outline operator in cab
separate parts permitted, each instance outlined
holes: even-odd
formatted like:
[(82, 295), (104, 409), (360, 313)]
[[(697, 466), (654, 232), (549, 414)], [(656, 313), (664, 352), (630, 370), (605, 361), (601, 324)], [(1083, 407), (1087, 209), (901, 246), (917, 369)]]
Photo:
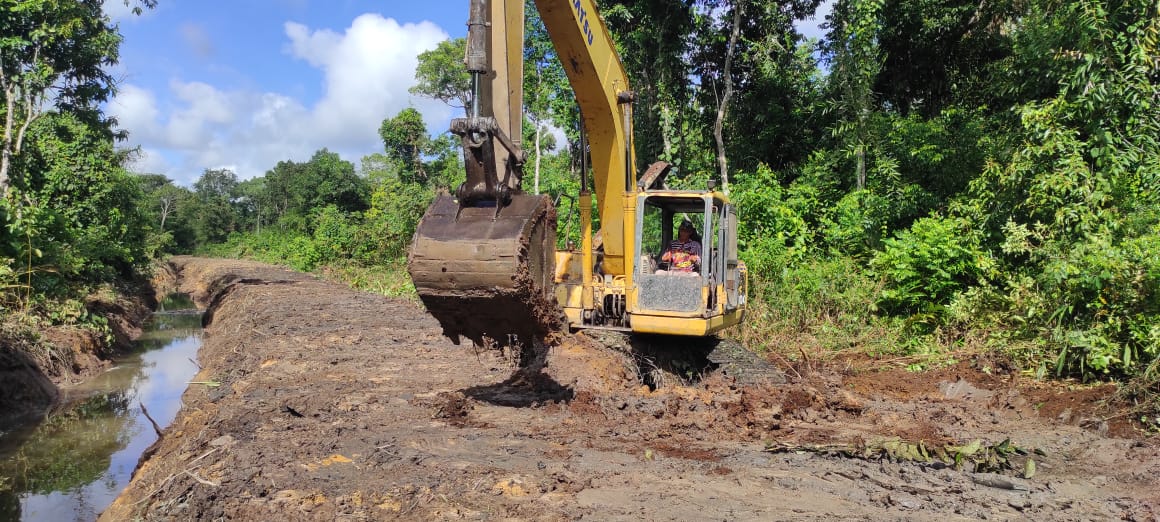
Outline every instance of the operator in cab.
[(678, 228), (678, 237), (672, 241), (661, 257), (661, 261), (668, 264), (668, 271), (657, 271), (661, 273), (696, 275), (701, 260), (702, 248), (693, 223), (686, 218)]

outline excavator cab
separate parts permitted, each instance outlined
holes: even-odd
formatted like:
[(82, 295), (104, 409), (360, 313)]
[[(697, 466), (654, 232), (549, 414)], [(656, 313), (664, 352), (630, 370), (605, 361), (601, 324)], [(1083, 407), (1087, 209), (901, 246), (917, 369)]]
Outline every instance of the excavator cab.
[[(635, 298), (629, 323), (635, 332), (696, 335), (708, 335), (740, 321), (745, 305), (746, 271), (737, 254), (737, 219), (735, 210), (724, 195), (717, 191), (641, 191), (637, 197), (637, 232), (634, 255), (636, 275), (633, 279)], [(664, 253), (672, 248), (678, 236), (678, 227), (681, 222), (692, 222), (695, 230), (689, 239), (699, 244), (700, 258), (690, 273), (668, 265)]]
[[(563, 309), (570, 329), (602, 329), (673, 335), (707, 336), (740, 322), (746, 309), (747, 271), (737, 254), (737, 213), (724, 194), (713, 191), (646, 190), (637, 193), (636, 200), (631, 272), (622, 276), (602, 270), (600, 258), (596, 256), (590, 279), (584, 279), (584, 258), (582, 250), (556, 252), (556, 298)], [(690, 239), (699, 243), (700, 258), (692, 271), (680, 270), (668, 265), (664, 255), (678, 236), (679, 223), (692, 221), (695, 231)]]

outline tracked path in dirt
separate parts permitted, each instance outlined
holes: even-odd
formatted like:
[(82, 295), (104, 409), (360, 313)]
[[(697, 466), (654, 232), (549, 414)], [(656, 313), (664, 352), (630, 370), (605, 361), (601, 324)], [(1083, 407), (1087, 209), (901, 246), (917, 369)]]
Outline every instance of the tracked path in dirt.
[[(651, 391), (641, 386), (630, 359), (577, 334), (552, 348), (541, 371), (516, 373), (503, 355), (451, 344), (417, 303), (368, 294), (271, 266), (239, 261), (178, 258), (171, 263), (180, 286), (206, 308), (207, 335), (199, 359), (203, 369), (185, 394), (183, 410), (139, 468), (130, 486), (101, 520), (892, 520), (1155, 520), (1160, 498), (1155, 486), (1160, 454), (1154, 439), (1106, 437), (1074, 393), (1025, 389), (1012, 380), (952, 369), (925, 376), (787, 367), (788, 384), (739, 386), (713, 375), (694, 385)], [(1034, 477), (972, 473), (940, 465), (848, 458), (823, 452), (769, 452), (766, 447), (792, 448), (834, 444), (866, 445), (894, 437), (931, 444), (979, 439), (991, 444), (1009, 437), (1016, 445), (1043, 450)]]

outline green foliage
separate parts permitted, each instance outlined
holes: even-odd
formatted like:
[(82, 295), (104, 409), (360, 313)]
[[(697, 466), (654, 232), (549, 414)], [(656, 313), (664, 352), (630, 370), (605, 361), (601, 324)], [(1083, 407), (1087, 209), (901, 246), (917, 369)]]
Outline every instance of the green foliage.
[(105, 133), (106, 138), (112, 138), (111, 127), (101, 120), (98, 106), (109, 98), (114, 88), (114, 79), (107, 70), (116, 63), (121, 36), (103, 13), (103, 2), (95, 0), (19, 0), (5, 2), (0, 9), (0, 80), (5, 118), (0, 165), (0, 191), (7, 192), (9, 186), (22, 186), (21, 176), (29, 171), (13, 168), (12, 159), (19, 160), (28, 126), (45, 114), (45, 109), (53, 105), (59, 113), (70, 115)]
[(252, 230), (259, 231), (264, 224), (276, 224), (282, 229), (288, 229), (309, 234), (313, 229), (312, 215), (319, 209), (331, 205), (344, 212), (359, 212), (367, 207), (368, 182), (356, 174), (353, 164), (324, 148), (314, 153), (310, 160), (304, 163), (281, 161), (263, 177), (239, 184), (233, 189), (231, 203), (239, 214), (238, 220), (253, 220)]
[(808, 256), (814, 238), (803, 216), (811, 207), (810, 201), (801, 194), (783, 189), (777, 175), (764, 165), (760, 165), (755, 173), (737, 176), (733, 189), (735, 194), (734, 201), (740, 215), (745, 217), (746, 226), (739, 231), (739, 244), (750, 272), (762, 277), (771, 278), (779, 276), (786, 262), (800, 262)]
[(397, 260), (385, 264), (368, 267), (349, 265), (336, 266), (324, 272), (324, 275), (336, 277), (353, 288), (391, 297), (397, 297), (417, 299), (416, 290), (406, 269), (404, 260)]
[(916, 202), (919, 208), (935, 208), (945, 206), (950, 199), (964, 191), (969, 183), (983, 168), (988, 154), (995, 148), (993, 134), (998, 126), (982, 108), (967, 109), (949, 108), (928, 119), (912, 112), (909, 116), (892, 118), (886, 138), (882, 144), (887, 156), (896, 160), (899, 182), (913, 185), (912, 191), (920, 190), (918, 197), (924, 201)]
[(749, 318), (735, 335), (752, 349), (778, 350), (795, 355), (800, 351), (820, 349), (830, 351), (854, 349), (879, 353), (906, 353), (920, 343), (907, 340), (898, 324), (875, 315), (873, 311), (880, 286), (875, 277), (848, 257), (812, 257), (800, 263), (784, 263), (778, 273), (766, 276), (753, 274), (750, 293), (751, 303)]
[(738, 57), (739, 65), (751, 67), (752, 78), (736, 94), (736, 100), (730, 110), (727, 128), (736, 139), (729, 140), (730, 163), (738, 170), (751, 170), (759, 164), (771, 165), (778, 169), (787, 169), (806, 160), (810, 152), (825, 138), (830, 116), (821, 112), (825, 79), (819, 68), (813, 42), (796, 42), (796, 34), (784, 26), (771, 25), (787, 32), (771, 34), (751, 44), (752, 48)]
[(827, 52), (832, 70), (829, 78), (831, 95), (826, 109), (836, 115), (837, 123), (830, 131), (838, 143), (838, 148), (856, 162), (852, 179), (857, 189), (866, 187), (868, 155), (872, 154), (882, 135), (875, 128), (876, 113), (872, 111), (876, 104), (873, 88), (881, 68), (882, 54), (876, 39), (881, 29), (881, 12), (885, 2), (881, 0), (852, 0), (836, 2), (829, 22), (830, 30), (827, 40)]
[(1135, 373), (1157, 358), (1155, 326), (1160, 305), (1155, 294), (1156, 233), (1160, 217), (1160, 199), (1153, 188), (1160, 177), (1160, 117), (1152, 106), (1160, 96), (1156, 78), (1160, 78), (1160, 25), (1154, 3), (1129, 1), (1112, 7), (1084, 0), (1050, 9), (1035, 3), (1015, 41), (1016, 61), (1032, 61), (1031, 54), (1053, 50), (1038, 61), (1039, 69), (1058, 81), (1056, 93), (1048, 95), (1046, 86), (1018, 83), (1020, 91), (1046, 97), (1018, 105), (1022, 143), (1007, 162), (991, 161), (970, 185), (971, 198), (957, 208), (987, 232), (1003, 255), (1001, 267), (1009, 290), (1006, 302), (1017, 329), (1023, 336), (1043, 339), (1054, 357), (1057, 373), (1089, 377)]
[(882, 223), (867, 208), (884, 208), (888, 202), (872, 192), (863, 190), (847, 194), (835, 203), (831, 209), (820, 217), (820, 224), (824, 243), (832, 253), (848, 255), (859, 258), (866, 257), (880, 242), (885, 231)]
[(463, 62), (466, 51), (466, 38), (455, 38), (440, 42), (435, 49), (423, 52), (418, 55), (418, 64), (415, 72), (416, 84), (408, 90), (412, 94), (437, 99), (454, 107), (467, 109), (470, 99), (470, 76)]
[(365, 259), (369, 254), (367, 246), (360, 241), (360, 231), (361, 219), (357, 216), (342, 212), (336, 207), (331, 204), (317, 211), (313, 220), (315, 224), (313, 235), (314, 250), (317, 254), (317, 263), (330, 263), (348, 258)]
[(401, 168), (399, 177), (409, 182), (426, 182), (428, 175), (421, 160), (431, 141), (425, 124), (420, 113), (413, 108), (408, 108), (401, 111), (395, 117), (384, 120), (380, 126), (379, 133), (386, 149), (387, 157), (396, 162)]
[[(122, 169), (127, 153), (114, 149), (114, 140), (124, 136), (99, 109), (115, 91), (114, 69), (121, 37), (103, 11), (103, 2), (95, 0), (18, 0), (0, 4), (0, 110), (6, 122), (0, 144), (0, 314), (35, 329), (50, 324), (76, 324), (108, 335), (109, 329), (105, 319), (90, 312), (86, 303), (90, 293), (111, 283), (133, 279), (145, 270), (153, 249), (154, 229), (145, 206), (141, 180)], [(47, 356), (32, 355), (51, 364), (68, 364), (67, 357), (46, 348)], [(153, 0), (134, 2), (138, 9), (154, 7)]]
[(121, 156), (114, 151), (103, 130), (68, 114), (50, 113), (30, 125), (25, 151), (15, 165), (23, 174), (18, 177), (19, 184), (11, 188), (0, 203), (0, 257), (14, 259), (18, 271), (23, 274), (23, 308), (47, 298), (63, 299), (85, 291), (86, 286), (133, 276), (148, 262), (145, 244), (150, 229), (137, 205), (142, 195), (135, 179), (120, 168)]
[(990, 105), (997, 90), (995, 85), (1004, 74), (990, 65), (1011, 55), (1010, 32), (1004, 24), (995, 22), (1018, 16), (1017, 3), (1007, 0), (980, 3), (972, 0), (887, 0), (882, 11), (882, 26), (878, 36), (878, 44), (885, 56), (875, 86), (884, 101), (897, 108), (902, 115), (934, 119), (940, 112), (955, 106), (978, 107)]
[(366, 231), (374, 241), (373, 257), (369, 257), (365, 260), (376, 262), (405, 258), (419, 221), (428, 206), (434, 198), (434, 191), (414, 184), (409, 184), (396, 179), (388, 179), (376, 186), (371, 197), (371, 207), (366, 213)]
[(197, 204), (194, 193), (188, 189), (176, 185), (165, 176), (153, 174), (141, 174), (136, 178), (143, 193), (138, 205), (150, 225), (145, 246), (146, 253), (151, 258), (159, 258), (166, 254), (191, 252), (194, 246), (195, 236), (190, 220), (196, 214), (185, 209)]
[(965, 219), (934, 216), (917, 220), (910, 228), (885, 241), (884, 249), (871, 260), (871, 267), (886, 282), (877, 304), (879, 309), (889, 314), (917, 316), (936, 322), (943, 317), (947, 305), (961, 292), (977, 284), (982, 276), (990, 270), (992, 262), (981, 248), (978, 235), (972, 232), (968, 223)]
[(187, 205), (180, 208), (180, 214), (191, 226), (197, 244), (202, 245), (222, 241), (237, 229), (237, 216), (233, 209), (231, 202), (234, 197), (238, 182), (236, 174), (231, 171), (223, 169), (206, 169), (202, 175), (194, 184), (194, 196)]

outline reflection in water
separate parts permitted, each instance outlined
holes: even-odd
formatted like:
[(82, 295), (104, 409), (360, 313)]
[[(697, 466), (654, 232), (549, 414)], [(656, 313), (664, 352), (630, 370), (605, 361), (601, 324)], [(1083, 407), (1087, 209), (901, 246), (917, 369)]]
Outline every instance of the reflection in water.
[(79, 387), (62, 391), (64, 408), (50, 414), (38, 424), (0, 431), (0, 520), (92, 520), (111, 503), (127, 483), (140, 455), (157, 438), (149, 422), (141, 413), (139, 403), (143, 403), (153, 418), (163, 427), (173, 421), (180, 406), (180, 396), (197, 370), (194, 359), (200, 346), (200, 316), (195, 313), (156, 313), (137, 345), (137, 350), (104, 374)]

